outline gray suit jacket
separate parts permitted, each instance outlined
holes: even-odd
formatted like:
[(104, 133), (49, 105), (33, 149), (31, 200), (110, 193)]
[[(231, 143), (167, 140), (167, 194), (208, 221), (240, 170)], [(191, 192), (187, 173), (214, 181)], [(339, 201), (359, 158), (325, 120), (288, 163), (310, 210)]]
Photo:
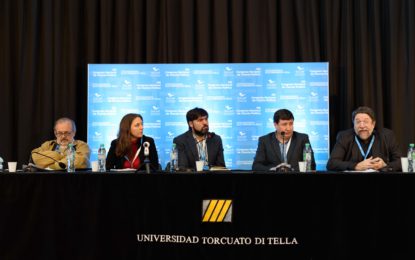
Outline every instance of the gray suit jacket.
[[(175, 143), (178, 150), (178, 160), (179, 168), (184, 169), (195, 169), (196, 166), (195, 163), (198, 159), (198, 153), (195, 139), (193, 138), (192, 131), (190, 130), (174, 138), (173, 143)], [(206, 142), (208, 153), (208, 158), (209, 166), (225, 166), (222, 141), (220, 136), (213, 133), (208, 133), (207, 136)]]
[[(268, 171), (269, 169), (278, 165), (284, 161), (281, 155), (280, 148), (274, 132), (272, 132), (259, 138), (258, 146), (252, 167), (253, 170), (258, 171)], [(294, 131), (292, 136), (291, 143), (289, 149), (287, 153), (287, 161), (295, 171), (299, 171), (298, 161), (303, 161), (303, 149), (306, 143), (310, 143), (308, 135), (300, 133)], [(312, 155), (312, 170), (315, 170), (316, 166), (314, 156), (314, 152)]]

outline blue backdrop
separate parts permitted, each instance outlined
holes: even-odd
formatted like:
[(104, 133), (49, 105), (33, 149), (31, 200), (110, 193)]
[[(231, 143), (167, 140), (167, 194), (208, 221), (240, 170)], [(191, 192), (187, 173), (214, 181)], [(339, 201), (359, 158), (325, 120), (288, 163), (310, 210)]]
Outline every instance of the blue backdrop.
[(164, 167), (168, 161), (173, 138), (188, 130), (185, 113), (196, 106), (208, 110), (210, 131), (219, 134), (223, 140), (226, 165), (232, 169), (251, 169), (259, 136), (275, 131), (273, 124), (273, 114), (277, 109), (286, 108), (292, 111), (295, 117), (294, 126), (295, 131), (307, 133), (314, 151), (318, 170), (324, 170), (329, 154), (329, 122), (328, 63), (231, 63), (227, 64), (88, 64), (88, 142), (93, 152), (91, 159), (96, 160), (98, 147), (103, 142), (108, 151), (111, 140), (116, 138), (120, 120), (126, 113), (140, 113), (144, 119), (144, 134), (153, 137), (156, 143), (161, 165)]

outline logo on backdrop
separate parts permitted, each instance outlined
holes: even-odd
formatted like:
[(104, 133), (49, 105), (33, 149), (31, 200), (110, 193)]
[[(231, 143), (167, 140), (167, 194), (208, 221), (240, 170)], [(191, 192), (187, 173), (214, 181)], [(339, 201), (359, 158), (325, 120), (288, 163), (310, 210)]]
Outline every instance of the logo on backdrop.
[(232, 200), (218, 199), (212, 199), (210, 200), (203, 200), (202, 211), (202, 222), (232, 222)]

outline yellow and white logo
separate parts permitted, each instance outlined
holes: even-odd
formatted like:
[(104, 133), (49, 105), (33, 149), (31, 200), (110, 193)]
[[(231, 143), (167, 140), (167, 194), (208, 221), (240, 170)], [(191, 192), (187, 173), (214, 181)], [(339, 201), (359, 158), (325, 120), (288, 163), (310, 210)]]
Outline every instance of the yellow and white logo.
[(232, 200), (216, 199), (212, 199), (210, 200), (203, 200), (202, 218), (202, 222), (232, 222)]

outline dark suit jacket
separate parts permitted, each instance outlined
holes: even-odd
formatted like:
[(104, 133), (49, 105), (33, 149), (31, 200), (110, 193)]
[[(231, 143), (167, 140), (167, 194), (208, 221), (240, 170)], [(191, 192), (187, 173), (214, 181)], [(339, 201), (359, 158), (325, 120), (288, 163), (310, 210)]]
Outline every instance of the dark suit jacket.
[[(178, 160), (179, 168), (188, 169), (195, 169), (196, 166), (195, 163), (198, 159), (198, 153), (195, 140), (191, 130), (190, 130), (174, 138), (173, 143), (175, 143), (178, 150)], [(208, 133), (207, 136), (206, 142), (208, 154), (208, 158), (209, 166), (221, 166), (225, 167), (225, 163), (224, 158), (222, 141), (220, 136), (213, 133)]]
[[(258, 171), (268, 171), (269, 169), (278, 165), (285, 161), (281, 157), (281, 153), (279, 145), (275, 135), (275, 131), (268, 134), (260, 137), (258, 142), (258, 146), (252, 167), (253, 170)], [(287, 153), (287, 162), (295, 171), (299, 171), (299, 167), (298, 162), (303, 160), (303, 149), (306, 143), (310, 143), (308, 135), (300, 133), (294, 131), (292, 136), (291, 143), (289, 149)], [(314, 157), (314, 153), (312, 153), (312, 170), (315, 170), (316, 166)], [(310, 146), (311, 149), (311, 143)]]
[[(336, 143), (334, 146), (326, 166), (328, 170), (339, 171), (350, 170), (354, 170), (356, 165), (364, 159), (355, 140), (355, 132), (353, 128), (338, 133)], [(401, 170), (401, 164), (400, 160), (401, 154), (399, 146), (392, 131), (388, 129), (384, 128), (379, 130), (374, 130), (375, 139), (371, 151), (368, 156), (378, 157), (382, 158), (387, 165), (387, 168), (391, 168), (393, 170)]]
[[(116, 139), (111, 142), (111, 146), (108, 152), (106, 162), (106, 169), (108, 170), (116, 168), (117, 169), (122, 169), (124, 164), (126, 160), (124, 156), (116, 156), (115, 152), (118, 139)], [(149, 156), (151, 169), (155, 171), (159, 170), (159, 166), (158, 155), (155, 143), (153, 138), (143, 135), (143, 137), (137, 140), (138, 148), (145, 142), (150, 142), (149, 152)], [(142, 147), (139, 153), (140, 163), (138, 170), (145, 170), (145, 166), (144, 161), (145, 160), (144, 153), (144, 147)]]

